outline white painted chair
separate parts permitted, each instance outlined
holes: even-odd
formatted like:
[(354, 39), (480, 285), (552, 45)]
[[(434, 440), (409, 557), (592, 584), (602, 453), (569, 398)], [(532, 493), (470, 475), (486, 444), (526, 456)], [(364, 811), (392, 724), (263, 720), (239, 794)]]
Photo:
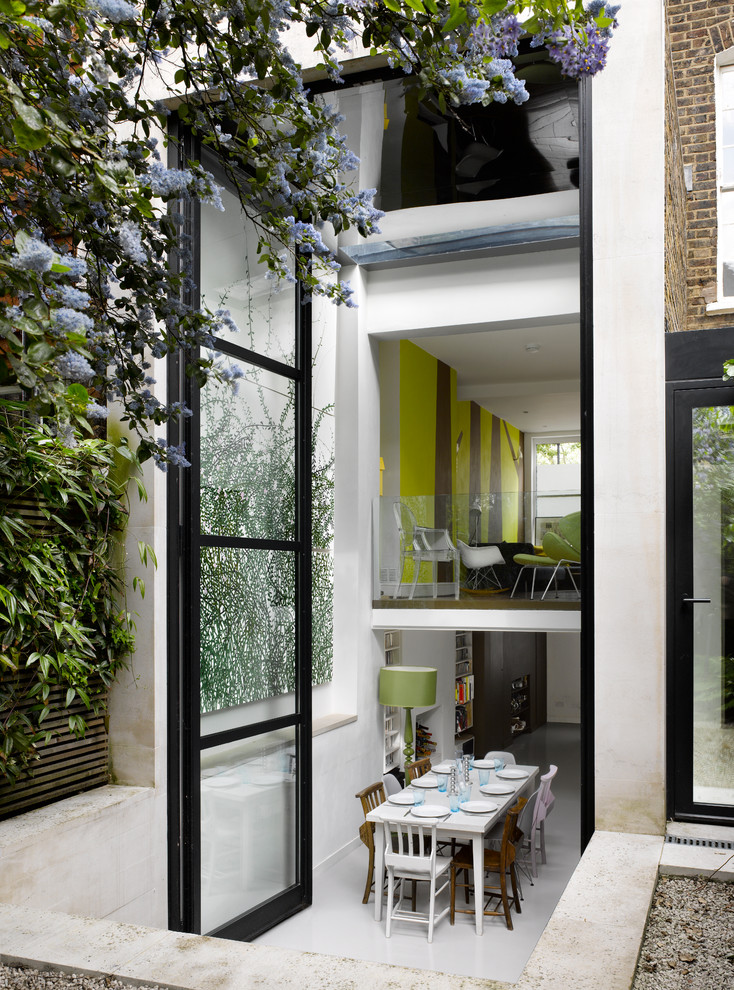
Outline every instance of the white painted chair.
[(516, 758), (511, 752), (501, 751), (488, 751), (485, 755), (484, 760), (495, 759), (502, 759), (506, 766), (516, 764)]
[(551, 791), (551, 784), (557, 772), (558, 767), (551, 765), (549, 771), (541, 777), (541, 782), (538, 792), (530, 833), (530, 851), (532, 875), (537, 878), (537, 852), (540, 851), (542, 864), (546, 864), (545, 833), (545, 820), (555, 805), (555, 798)]
[[(449, 887), (449, 874), (452, 859), (437, 856), (436, 824), (417, 824), (402, 821), (383, 824), (385, 847), (385, 865), (388, 875), (388, 898), (387, 903), (386, 938), (390, 938), (393, 920), (428, 925), (428, 942), (432, 943), (434, 927), (449, 912), (450, 904), (436, 914), (436, 897)], [(405, 880), (429, 882), (428, 910), (424, 912), (403, 908)], [(396, 905), (394, 901), (396, 882), (399, 882), (399, 896)], [(437, 888), (437, 881), (442, 878), (444, 882)]]

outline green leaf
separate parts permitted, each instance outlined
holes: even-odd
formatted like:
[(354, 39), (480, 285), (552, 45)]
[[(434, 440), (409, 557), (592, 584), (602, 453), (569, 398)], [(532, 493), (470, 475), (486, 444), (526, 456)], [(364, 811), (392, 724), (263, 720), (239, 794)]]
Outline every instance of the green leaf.
[(12, 102), (18, 116), (29, 129), (35, 131), (39, 131), (44, 130), (45, 126), (43, 118), (39, 111), (34, 107), (26, 103), (18, 97), (13, 97)]
[(32, 297), (23, 302), (23, 310), (26, 316), (37, 321), (44, 321), (48, 319), (49, 315), (49, 308), (47, 304), (40, 299)]
[(466, 21), (467, 13), (465, 9), (459, 6), (451, 15), (444, 26), (443, 31), (449, 33)]
[(89, 403), (89, 392), (84, 386), (78, 383), (73, 383), (67, 386), (66, 393), (69, 403), (79, 411), (84, 411)]
[(424, 14), (426, 13), (426, 9), (423, 3), (419, 0), (404, 0), (405, 4), (412, 9), (419, 13)]
[(32, 365), (38, 366), (49, 360), (54, 355), (54, 349), (45, 341), (38, 341), (30, 346), (26, 353), (26, 360)]
[(38, 150), (44, 146), (49, 140), (49, 133), (45, 128), (38, 130), (29, 127), (19, 118), (15, 118), (12, 122), (11, 126), (17, 142), (20, 147), (28, 151)]
[(67, 709), (74, 699), (76, 695), (76, 691), (71, 687), (67, 689), (65, 702), (65, 706)]

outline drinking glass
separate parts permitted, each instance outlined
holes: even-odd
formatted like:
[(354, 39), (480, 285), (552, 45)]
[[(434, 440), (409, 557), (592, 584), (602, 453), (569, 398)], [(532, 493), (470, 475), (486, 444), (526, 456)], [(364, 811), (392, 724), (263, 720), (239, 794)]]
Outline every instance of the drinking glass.
[(451, 811), (455, 812), (459, 810), (459, 794), (455, 792), (450, 794), (449, 795), (449, 806)]
[(446, 793), (447, 789), (448, 781), (448, 774), (444, 773), (436, 773), (438, 791), (442, 793)]
[(425, 789), (421, 788), (413, 788), (414, 806), (419, 806), (424, 804), (425, 800)]
[(500, 758), (495, 758), (494, 762), (495, 766), (495, 772), (500, 771), (504, 769), (505, 765), (504, 760)]
[(479, 782), (480, 786), (485, 785), (489, 783), (489, 777), (490, 773), (489, 769), (479, 769)]
[(463, 781), (459, 783), (459, 804), (462, 804), (470, 800), (471, 794), (471, 784)]

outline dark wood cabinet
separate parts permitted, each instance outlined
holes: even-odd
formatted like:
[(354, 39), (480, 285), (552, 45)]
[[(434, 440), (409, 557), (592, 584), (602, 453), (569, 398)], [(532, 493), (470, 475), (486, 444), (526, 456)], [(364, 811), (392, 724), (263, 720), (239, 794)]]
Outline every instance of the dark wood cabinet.
[(546, 694), (547, 689), (546, 668), (546, 634), (523, 632), (473, 632), (473, 655), (475, 684), (474, 717), (475, 754), (481, 755), (491, 749), (505, 750), (520, 732), (532, 732), (547, 721)]

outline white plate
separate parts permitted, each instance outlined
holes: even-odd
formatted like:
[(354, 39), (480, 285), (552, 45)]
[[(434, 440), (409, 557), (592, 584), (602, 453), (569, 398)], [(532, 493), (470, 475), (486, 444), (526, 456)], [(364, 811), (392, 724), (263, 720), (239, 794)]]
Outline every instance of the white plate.
[(397, 805), (414, 805), (414, 795), (408, 791), (404, 791), (390, 795), (389, 795), (387, 799), (389, 803)]
[(450, 772), (455, 765), (454, 761), (444, 761), (435, 766), (432, 768), (432, 772)]
[(221, 788), (235, 786), (240, 783), (240, 779), (236, 776), (232, 775), (226, 776), (219, 776), (207, 778), (201, 782), (207, 787)]
[(472, 766), (477, 769), (486, 769), (493, 770), (495, 767), (495, 763), (494, 759), (488, 760), (482, 759), (474, 760)]
[(498, 805), (488, 801), (475, 800), (460, 804), (460, 811), (472, 814), (490, 814), (498, 809)]
[(496, 773), (498, 778), (510, 780), (519, 780), (529, 777), (529, 773), (526, 771), (511, 768), (507, 768)]
[(436, 788), (438, 784), (437, 778), (432, 774), (427, 774), (412, 781), (410, 786), (414, 787), (429, 788)]
[(433, 818), (431, 819), (447, 817), (450, 814), (449, 809), (444, 806), (432, 805), (421, 805), (413, 808), (412, 815), (419, 818)]
[(481, 785), (479, 789), (481, 793), (494, 796), (501, 795), (513, 794), (515, 790), (514, 786), (507, 784), (503, 784), (493, 784)]
[(282, 784), (284, 780), (284, 776), (282, 773), (272, 772), (265, 772), (260, 774), (252, 776), (248, 782), (256, 786), (272, 786), (278, 784)]

